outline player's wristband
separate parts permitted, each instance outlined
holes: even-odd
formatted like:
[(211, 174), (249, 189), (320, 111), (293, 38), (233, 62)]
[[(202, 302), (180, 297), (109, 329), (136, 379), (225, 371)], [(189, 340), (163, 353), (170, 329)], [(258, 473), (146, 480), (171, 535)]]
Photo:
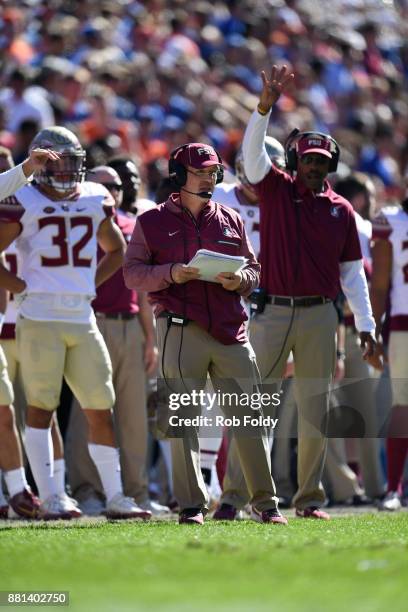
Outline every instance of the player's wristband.
[(265, 116), (270, 112), (270, 109), (266, 111), (260, 107), (260, 104), (258, 104), (257, 109), (257, 111), (260, 115)]
[(5, 318), (5, 314), (4, 313), (0, 313), (0, 335), (1, 333)]
[(337, 359), (343, 361), (346, 359), (346, 354), (344, 350), (337, 350), (336, 355), (337, 353)]

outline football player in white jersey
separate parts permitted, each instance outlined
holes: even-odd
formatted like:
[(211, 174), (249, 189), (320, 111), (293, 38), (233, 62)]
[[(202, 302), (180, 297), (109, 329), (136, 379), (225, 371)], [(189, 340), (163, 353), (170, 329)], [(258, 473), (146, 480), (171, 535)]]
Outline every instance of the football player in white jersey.
[(389, 294), (391, 307), (390, 318), (390, 331), (388, 353), (393, 403), (387, 441), (387, 494), (380, 507), (383, 510), (393, 511), (401, 509), (400, 490), (402, 477), (408, 450), (408, 189), (402, 207), (384, 207), (376, 217), (373, 224), (373, 246), (372, 251), (373, 269), (371, 285), (371, 300), (378, 333), (380, 332), (382, 318), (386, 310), (387, 299)]
[[(0, 266), (0, 284), (16, 294), (21, 294), (16, 333), (25, 393), (28, 405), (25, 438), (27, 456), (43, 502), (41, 510), (44, 518), (72, 518), (80, 516), (80, 511), (61, 487), (61, 481), (53, 476), (53, 451), (50, 426), (54, 410), (58, 405), (63, 375), (84, 409), (89, 429), (89, 452), (98, 470), (107, 500), (107, 517), (112, 518), (150, 518), (151, 514), (141, 510), (132, 499), (124, 496), (120, 476), (119, 458), (114, 439), (111, 410), (114, 400), (109, 353), (96, 324), (90, 303), (95, 294), (95, 287), (111, 276), (121, 266), (125, 244), (121, 233), (112, 221), (113, 199), (104, 187), (95, 183), (83, 182), (85, 153), (76, 136), (66, 128), (55, 126), (41, 131), (33, 140), (32, 148), (50, 149), (59, 153), (59, 159), (49, 162), (35, 178), (35, 184), (22, 187), (14, 194), (19, 204), (1, 212), (0, 223), (0, 251), (4, 249), (15, 240), (21, 263), (21, 278)], [(96, 266), (96, 252), (98, 242), (106, 254)]]

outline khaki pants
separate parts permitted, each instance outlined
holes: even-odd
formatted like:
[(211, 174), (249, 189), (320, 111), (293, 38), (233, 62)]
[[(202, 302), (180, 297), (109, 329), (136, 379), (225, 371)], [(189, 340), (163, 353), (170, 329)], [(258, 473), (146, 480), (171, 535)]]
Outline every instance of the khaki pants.
[(27, 404), (46, 410), (54, 411), (59, 405), (63, 376), (83, 407), (102, 410), (110, 409), (115, 401), (111, 377), (112, 373), (108, 351), (94, 320), (84, 325), (73, 322), (30, 320), (19, 315), (16, 326), (16, 338), (22, 376)]
[[(300, 510), (310, 506), (321, 506), (325, 499), (324, 489), (321, 482), (327, 447), (327, 439), (324, 435), (325, 423), (328, 412), (329, 392), (335, 363), (335, 338), (338, 319), (335, 309), (332, 303), (305, 308), (296, 308), (291, 328), (285, 342), (293, 310), (288, 307), (267, 305), (264, 312), (253, 319), (250, 328), (252, 344), (256, 354), (261, 376), (265, 383), (281, 379), (289, 353), (293, 352), (295, 368), (294, 394), (298, 412), (298, 490), (292, 503)], [(224, 482), (224, 491), (222, 502), (231, 504), (239, 508), (247, 503), (248, 495), (237, 462), (235, 446), (232, 442), (229, 453), (227, 472)], [(280, 437), (279, 422), (273, 436)]]
[(277, 412), (277, 417), (279, 420), (278, 432), (274, 435), (272, 451), (272, 472), (274, 475), (278, 497), (284, 497), (290, 499), (294, 496), (295, 492), (291, 474), (291, 443), (292, 439), (297, 438), (297, 412), (296, 403), (294, 397), (294, 380), (291, 378), (284, 381), (282, 387), (283, 391), (282, 402)]
[[(215, 391), (221, 394), (240, 392), (251, 394), (258, 381), (255, 357), (250, 343), (223, 345), (192, 321), (184, 328), (173, 325), (168, 329), (166, 319), (159, 318), (157, 322), (158, 343), (160, 354), (160, 361), (163, 366), (161, 374), (167, 386), (167, 393), (182, 393), (194, 389), (198, 391), (204, 389), (209, 374)], [(234, 429), (233, 433), (236, 447), (237, 459), (242, 468), (243, 477), (248, 487), (248, 496), (252, 504), (260, 510), (275, 508), (277, 504), (274, 484), (271, 476), (267, 437), (265, 427), (251, 428), (251, 432)], [(208, 509), (208, 496), (201, 472), (198, 427), (189, 427), (184, 430), (174, 428), (171, 435), (174, 492), (181, 509), (190, 508)], [(226, 417), (231, 418), (235, 415), (242, 423), (245, 416), (253, 416), (254, 412), (239, 402), (221, 402), (220, 407)], [(195, 408), (190, 404), (185, 410), (178, 410), (179, 416), (193, 417), (201, 414), (201, 407)]]
[[(143, 360), (143, 346), (144, 338), (138, 317), (130, 320), (120, 320), (97, 318), (97, 323), (108, 348), (112, 363), (113, 375), (113, 384), (116, 396), (116, 401), (113, 408), (116, 439), (119, 447), (124, 493), (140, 502), (148, 498), (146, 469), (147, 441), (146, 382)], [(87, 495), (90, 489), (102, 494), (102, 487), (95, 467), (89, 455), (88, 449), (86, 420), (76, 400), (74, 400), (71, 413), (66, 442), (66, 454), (68, 477), (72, 492), (80, 498)]]

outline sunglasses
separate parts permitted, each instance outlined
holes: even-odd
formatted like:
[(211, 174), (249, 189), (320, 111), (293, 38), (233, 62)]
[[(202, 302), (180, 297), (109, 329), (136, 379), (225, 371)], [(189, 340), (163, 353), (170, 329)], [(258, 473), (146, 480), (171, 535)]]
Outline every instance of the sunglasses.
[(303, 154), (300, 158), (301, 162), (303, 165), (307, 165), (314, 164), (320, 166), (324, 166), (330, 161), (329, 158), (323, 155), (319, 154)]

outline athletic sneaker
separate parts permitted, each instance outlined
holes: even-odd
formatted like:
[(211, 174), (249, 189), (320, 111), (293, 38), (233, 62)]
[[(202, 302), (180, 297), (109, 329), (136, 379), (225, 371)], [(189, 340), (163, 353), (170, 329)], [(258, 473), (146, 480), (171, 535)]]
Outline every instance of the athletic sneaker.
[(287, 525), (288, 523), (287, 519), (282, 515), (277, 508), (273, 508), (262, 511), (257, 510), (255, 507), (252, 507), (251, 512), (251, 519), (257, 522), (264, 523), (280, 524)]
[(324, 520), (330, 520), (330, 515), (326, 512), (315, 506), (313, 506), (303, 509), (296, 509), (296, 516), (300, 518), (308, 518)]
[(78, 503), (80, 509), (81, 509), (82, 513), (88, 516), (99, 516), (105, 513), (106, 509), (105, 503), (101, 499), (95, 495), (90, 495), (90, 496), (82, 500)]
[(203, 525), (204, 521), (204, 517), (203, 513), (200, 509), (194, 508), (187, 508), (180, 512), (179, 517), (179, 524)]
[(39, 518), (41, 505), (40, 499), (34, 495), (29, 487), (27, 487), (9, 499), (9, 505), (8, 518), (19, 518), (34, 519)]
[(148, 520), (152, 517), (152, 513), (148, 510), (145, 510), (138, 506), (132, 497), (127, 497), (119, 492), (107, 503), (106, 510), (106, 517), (109, 519), (139, 519)]
[(40, 518), (47, 520), (54, 520), (63, 519), (65, 520), (76, 519), (82, 516), (82, 513), (76, 501), (68, 496), (65, 492), (57, 494), (49, 496), (46, 500), (42, 502), (40, 512)]
[(402, 506), (400, 497), (398, 493), (394, 491), (389, 491), (386, 495), (382, 501), (379, 505), (379, 511), (399, 511)]
[(217, 510), (213, 513), (213, 519), (216, 520), (232, 521), (237, 520), (241, 518), (241, 513), (232, 504), (222, 503)]
[(170, 514), (170, 509), (168, 506), (162, 505), (156, 501), (149, 499), (140, 503), (139, 506), (142, 510), (148, 511), (154, 516), (165, 516)]

